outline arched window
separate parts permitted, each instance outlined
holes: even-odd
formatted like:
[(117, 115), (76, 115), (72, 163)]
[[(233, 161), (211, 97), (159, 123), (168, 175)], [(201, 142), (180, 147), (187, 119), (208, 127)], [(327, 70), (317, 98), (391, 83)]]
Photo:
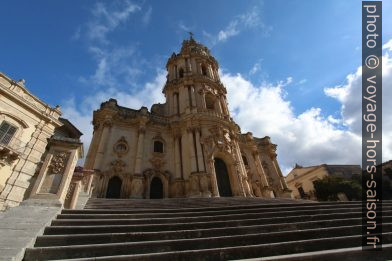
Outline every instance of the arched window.
[(245, 166), (249, 166), (247, 159), (245, 155), (242, 155), (242, 159), (244, 163)]
[(121, 152), (121, 153), (126, 151), (127, 149), (126, 145), (122, 143), (118, 143), (120, 144), (117, 144), (116, 149), (116, 151)]
[(202, 75), (207, 76), (207, 69), (205, 65), (202, 65), (201, 67)]
[(163, 142), (157, 140), (155, 141), (154, 142), (154, 152), (161, 153), (165, 152), (164, 151), (164, 147)]
[(179, 78), (183, 78), (184, 76), (184, 72), (183, 68), (180, 68), (179, 71)]
[(16, 132), (17, 128), (9, 123), (5, 121), (3, 121), (0, 126), (0, 143), (6, 145), (8, 145), (12, 138)]
[(206, 95), (205, 98), (206, 106), (208, 110), (215, 110), (215, 100), (213, 96), (211, 95)]

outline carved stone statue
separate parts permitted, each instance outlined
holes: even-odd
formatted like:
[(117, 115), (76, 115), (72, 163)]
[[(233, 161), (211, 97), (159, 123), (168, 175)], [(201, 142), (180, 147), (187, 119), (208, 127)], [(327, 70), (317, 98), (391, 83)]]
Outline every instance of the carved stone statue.
[(134, 177), (131, 184), (131, 197), (136, 198), (142, 198), (143, 196), (144, 189), (143, 185), (143, 181), (142, 178), (136, 177)]
[(252, 186), (253, 192), (256, 197), (262, 197), (262, 194), (260, 188), (260, 181), (258, 180), (254, 180), (256, 181), (252, 182)]

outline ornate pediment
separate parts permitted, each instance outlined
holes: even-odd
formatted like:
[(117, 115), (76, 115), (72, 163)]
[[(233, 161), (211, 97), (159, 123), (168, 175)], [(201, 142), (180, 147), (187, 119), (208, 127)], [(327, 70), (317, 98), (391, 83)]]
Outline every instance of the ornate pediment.
[(152, 158), (148, 161), (150, 161), (152, 165), (155, 170), (161, 170), (166, 163), (166, 162), (162, 156), (163, 155), (159, 155), (159, 153), (154, 153)]
[(214, 144), (219, 150), (223, 152), (232, 153), (234, 150), (234, 144), (232, 139), (231, 139), (229, 131), (225, 129), (217, 127), (213, 128), (210, 128), (209, 130), (211, 134), (210, 143), (212, 139)]
[(119, 173), (123, 172), (124, 168), (126, 167), (126, 163), (124, 161), (120, 160), (115, 160), (110, 163), (112, 169), (114, 173)]

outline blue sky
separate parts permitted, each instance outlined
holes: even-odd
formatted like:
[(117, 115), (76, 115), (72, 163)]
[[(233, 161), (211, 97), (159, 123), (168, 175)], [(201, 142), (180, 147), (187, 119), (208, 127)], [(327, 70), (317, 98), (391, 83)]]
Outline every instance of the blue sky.
[[(109, 97), (116, 97), (122, 105), (131, 107), (150, 106), (154, 102), (163, 101), (160, 91), (165, 81), (165, 64), (171, 53), (179, 51), (182, 40), (188, 37), (187, 31), (192, 31), (196, 39), (209, 47), (220, 64), (222, 80), (231, 93), (228, 100), (235, 119), (243, 127), (243, 131), (252, 131), (257, 136), (269, 135), (278, 145), (281, 164), (286, 171), (296, 162), (301, 164), (340, 163), (360, 164), (360, 155), (344, 157), (348, 152), (343, 149), (343, 155), (335, 152), (341, 148), (331, 146), (331, 137), (340, 136), (335, 140), (354, 150), (358, 149), (358, 128), (350, 118), (355, 109), (356, 99), (351, 100), (347, 97), (354, 93), (355, 80), (361, 78), (356, 73), (361, 61), (361, 1), (205, 1), (128, 1), (44, 1), (3, 1), (0, 25), (3, 37), (0, 43), (0, 70), (14, 79), (25, 79), (27, 88), (33, 93), (51, 105), (61, 105), (66, 116), (75, 121), (85, 134), (86, 147), (91, 137), (91, 126), (92, 110)], [(383, 6), (383, 43), (387, 43), (392, 37), (391, 16), (385, 15), (392, 12), (391, 1), (384, 1)], [(262, 106), (260, 114), (249, 110), (238, 97), (242, 95)], [(300, 128), (311, 128), (315, 133), (306, 133)], [(387, 147), (387, 157), (392, 156)], [(350, 74), (355, 79), (350, 83)]]

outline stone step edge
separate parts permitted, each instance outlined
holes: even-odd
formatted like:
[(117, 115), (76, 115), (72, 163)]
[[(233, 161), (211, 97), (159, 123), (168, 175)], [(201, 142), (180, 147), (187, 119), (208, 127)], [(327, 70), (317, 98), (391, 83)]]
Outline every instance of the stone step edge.
[[(280, 223), (276, 223), (264, 224), (264, 226), (281, 226), (285, 225), (306, 224), (312, 223), (327, 222), (335, 222), (351, 220), (360, 220), (364, 218), (360, 217), (354, 217), (352, 218), (331, 219), (321, 220), (317, 220), (300, 222)], [(45, 228), (57, 228), (66, 229), (89, 228), (98, 228), (102, 227), (119, 228), (136, 227), (140, 227), (142, 225), (138, 224), (135, 224), (131, 225), (115, 225), (93, 226), (49, 226)], [(190, 223), (164, 223), (162, 224), (151, 224), (148, 226), (169, 226), (186, 225)], [(392, 218), (392, 216), (384, 216), (383, 214), (383, 219), (386, 218)], [(234, 221), (220, 221), (223, 223), (227, 223), (232, 222)], [(212, 223), (210, 222), (200, 222), (203, 223)], [(223, 229), (227, 227), (219, 227)], [(234, 220), (237, 221), (244, 221), (242, 220)], [(253, 220), (259, 220), (257, 219), (250, 219)], [(169, 231), (175, 231), (173, 230), (166, 230)], [(241, 227), (245, 227), (243, 226), (238, 226)], [(63, 234), (66, 235), (70, 235), (68, 234)]]
[[(272, 207), (264, 205), (242, 205), (226, 207), (212, 207), (190, 208), (135, 208), (131, 207), (113, 208), (108, 207), (92, 208), (86, 208), (79, 210), (62, 210), (67, 213), (78, 212), (112, 212), (114, 213), (123, 211), (127, 211), (130, 213), (134, 212), (139, 213), (171, 213), (194, 212), (202, 212), (219, 211), (223, 211), (247, 209), (253, 209), (257, 208), (262, 209), (275, 209), (298, 208), (319, 208), (331, 206), (356, 206), (361, 207), (361, 204), (326, 204), (320, 205), (312, 203), (313, 204), (299, 204), (301, 205), (292, 204), (281, 206), (272, 206)], [(392, 206), (392, 203), (383, 203), (382, 206)]]
[[(66, 218), (68, 217), (62, 215), (67, 215), (70, 217), (73, 215), (63, 214), (59, 214), (54, 220), (58, 221), (62, 221), (66, 220), (69, 221), (74, 220), (81, 221), (85, 220), (86, 221), (112, 220), (117, 220), (121, 221), (126, 220), (158, 220), (181, 219), (191, 219), (215, 218), (219, 219), (219, 218), (227, 216), (227, 213), (219, 215), (211, 215), (189, 216), (160, 217), (139, 217), (137, 216), (135, 217), (131, 214), (132, 217), (127, 218), (126, 215), (130, 215), (128, 214), (86, 214), (94, 218), (85, 217), (87, 218)], [(282, 214), (294, 214), (298, 213), (298, 215), (292, 215), (286, 217), (300, 216), (304, 216), (302, 212), (328, 212), (326, 213), (317, 213), (316, 215), (336, 214), (351, 213), (362, 213), (362, 210), (357, 208), (343, 208), (344, 212), (339, 208), (335, 209), (331, 208), (331, 209), (305, 210), (301, 210), (297, 211), (293, 210), (292, 211), (270, 212), (261, 212), (263, 211), (233, 213), (229, 216), (236, 217), (251, 215), (260, 215), (260, 218), (269, 218), (267, 216), (275, 214), (278, 215), (275, 217), (285, 217), (287, 216)], [(387, 208), (383, 208), (383, 213), (385, 212), (392, 211), (392, 206)], [(123, 218), (109, 218), (114, 216), (116, 217), (120, 216), (124, 216)], [(96, 218), (101, 216), (103, 218)], [(311, 214), (305, 214), (308, 215), (313, 215)], [(79, 216), (84, 216), (83, 214)], [(359, 210), (361, 211), (354, 211)]]
[[(133, 216), (136, 218), (156, 218), (153, 216), (162, 216), (162, 218), (166, 216), (174, 218), (183, 217), (187, 217), (187, 215), (195, 215), (199, 217), (214, 215), (219, 216), (230, 214), (236, 215), (237, 214), (252, 214), (256, 213), (269, 214), (274, 214), (298, 212), (313, 211), (313, 212), (320, 211), (344, 210), (351, 209), (360, 209), (362, 210), (360, 206), (344, 206), (337, 208), (333, 208), (336, 206), (332, 206), (327, 208), (315, 208), (305, 209), (291, 208), (288, 210), (284, 209), (279, 211), (272, 211), (256, 208), (252, 209), (238, 210), (220, 211), (200, 212), (195, 213), (193, 212), (167, 213), (104, 213), (82, 213), (76, 212), (66, 213), (62, 213), (58, 215), (57, 219), (67, 219), (65, 218), (60, 218), (63, 216), (88, 216), (95, 217), (100, 216), (104, 217), (109, 216), (119, 216), (124, 215)], [(383, 206), (383, 211), (386, 207), (386, 209), (392, 209), (392, 205), (390, 206)]]
[[(269, 201), (254, 201), (250, 203), (246, 202), (229, 200), (224, 202), (217, 203), (212, 201), (208, 202), (198, 201), (200, 202), (193, 202), (195, 205), (198, 204), (207, 207), (210, 205), (210, 207), (231, 207), (241, 205), (247, 206), (256, 205), (272, 206), (291, 205), (316, 204), (352, 204), (356, 203), (361, 204), (361, 201), (307, 201), (309, 202), (297, 201), (294, 200), (289, 202)], [(167, 205), (169, 206), (190, 205), (191, 202), (185, 200), (175, 202), (161, 201), (150, 201), (146, 200), (133, 202), (125, 200), (123, 201), (108, 200), (104, 200), (99, 202), (95, 202), (89, 201), (86, 205), (96, 206), (101, 205), (117, 205), (138, 206), (142, 206), (146, 205), (148, 206), (155, 205), (159, 205), (163, 206)], [(383, 201), (383, 203), (391, 203), (392, 201)]]
[[(238, 246), (232, 247), (214, 248), (204, 249), (177, 251), (160, 252), (152, 253), (138, 254), (122, 255), (108, 256), (92, 257), (82, 258), (62, 259), (60, 260), (67, 261), (65, 260), (74, 261), (82, 261), (105, 260), (111, 260), (113, 259), (117, 261), (120, 260), (127, 260), (130, 258), (141, 258), (138, 260), (149, 260), (149, 258), (154, 257), (160, 260), (169, 260), (165, 259), (165, 255), (167, 256), (171, 254), (179, 254), (191, 252), (196, 255), (199, 253), (208, 252), (231, 250), (240, 249), (246, 252), (250, 248), (255, 248), (260, 247), (266, 244), (259, 244), (257, 245)], [(302, 240), (287, 242), (280, 242), (267, 244), (270, 246), (274, 245), (277, 246), (285, 244), (305, 244), (314, 241), (333, 240), (338, 238), (341, 239), (349, 239), (353, 240), (361, 237), (363, 235), (353, 235), (355, 236), (334, 237), (319, 239)], [(382, 233), (382, 235), (392, 235), (392, 233)], [(310, 252), (301, 252), (304, 253), (312, 253)], [(333, 249), (338, 249), (337, 247)], [(311, 252), (316, 252), (315, 250)]]
[[(185, 241), (190, 242), (195, 241), (195, 242), (207, 239), (212, 240), (218, 240), (225, 239), (227, 240), (232, 239), (234, 240), (239, 237), (251, 237), (258, 236), (262, 237), (265, 234), (281, 234), (296, 233), (301, 231), (306, 232), (309, 230), (295, 230), (297, 231), (282, 232), (260, 233), (249, 234), (243, 235), (234, 235), (213, 237), (197, 238), (175, 239), (170, 240), (148, 241), (126, 242), (113, 243), (99, 244), (72, 245), (60, 246), (36, 247), (30, 249), (40, 249), (40, 251), (45, 251), (45, 249), (51, 249), (60, 248), (65, 250), (70, 249), (74, 249), (76, 250), (81, 248), (88, 249), (86, 248), (102, 247), (103, 244), (106, 247), (113, 247), (126, 245), (130, 247), (136, 247), (139, 245), (144, 245), (171, 244), (175, 244), (180, 243)], [(332, 229), (328, 228), (323, 229), (319, 228), (318, 231), (323, 231), (321, 230), (327, 231)], [(293, 241), (284, 241), (278, 243), (287, 243)], [(336, 230), (343, 228), (344, 227), (335, 227)], [(390, 233), (392, 234), (392, 230), (385, 233), (385, 234)], [(345, 229), (350, 226), (344, 226)], [(323, 239), (322, 237), (317, 239)], [(349, 236), (354, 236), (353, 234)]]
[[(246, 235), (252, 236), (257, 235), (261, 236), (266, 235), (272, 235), (281, 236), (294, 233), (303, 232), (309, 232), (313, 231), (317, 232), (352, 228), (356, 228), (361, 227), (366, 225), (352, 225), (348, 226), (343, 226), (329, 227), (319, 228), (297, 229), (286, 230), (282, 231), (270, 232), (255, 233), (235, 234), (230, 234), (216, 237), (212, 236), (199, 237), (191, 238), (179, 238), (167, 240), (161, 240), (139, 241), (125, 241), (128, 242), (133, 242), (137, 243), (171, 241), (177, 241), (199, 239), (197, 240), (205, 239), (214, 238), (218, 239), (230, 237), (234, 237)], [(41, 240), (46, 238), (48, 240), (57, 238), (57, 239), (65, 237), (69, 239), (74, 239), (76, 242), (78, 238), (86, 238), (100, 236), (109, 236), (114, 237), (118, 235), (146, 234), (153, 234), (158, 235), (163, 233), (167, 233), (169, 231), (163, 231), (161, 232), (136, 232), (114, 233), (87, 234), (62, 235), (49, 235), (37, 236)], [(117, 243), (108, 243), (88, 244), (76, 245), (78, 244), (68, 245), (42, 246), (36, 248), (50, 248), (62, 246), (82, 246), (91, 245), (114, 244), (123, 244), (119, 242)], [(184, 230), (170, 231), (173, 234), (180, 234), (184, 232), (197, 232), (202, 230), (206, 231), (211, 229), (201, 229), (197, 230)], [(390, 223), (383, 223), (383, 226), (387, 226), (391, 228), (392, 233), (392, 222)], [(235, 229), (239, 227), (232, 227), (224, 229), (230, 232), (230, 229)], [(249, 226), (250, 228), (256, 226)]]
[[(51, 225), (56, 226), (56, 223), (65, 223), (69, 222), (70, 224), (69, 226), (84, 226), (82, 225), (76, 225), (71, 223), (95, 223), (91, 226), (102, 226), (113, 225), (111, 224), (101, 224), (99, 223), (111, 222), (115, 223), (117, 222), (140, 221), (145, 221), (142, 223), (137, 223), (133, 225), (151, 225), (172, 224), (176, 224), (178, 223), (150, 223), (153, 221), (176, 220), (176, 218), (146, 218), (144, 219), (90, 219), (56, 219), (52, 220)], [(211, 220), (196, 222), (186, 222), (186, 220), (196, 220), (200, 217), (191, 218), (193, 217), (182, 218), (184, 220), (178, 224), (198, 224), (216, 222), (229, 222), (242, 221), (261, 220), (265, 220), (265, 221), (273, 219), (275, 220), (280, 219), (280, 220), (305, 217), (309, 217), (309, 215), (295, 215), (293, 216), (270, 217), (235, 219), (219, 220), (218, 217), (217, 220)], [(312, 215), (312, 217), (325, 217), (335, 215), (339, 216), (342, 215), (351, 215), (362, 214), (362, 212), (345, 212), (343, 213), (329, 213)], [(392, 214), (392, 210), (382, 211), (384, 217), (384, 214)], [(208, 216), (208, 218), (216, 218), (216, 216)], [(62, 225), (67, 226), (69, 225)]]
[[(360, 252), (363, 254), (362, 246), (360, 247), (356, 247), (336, 249), (318, 251), (314, 251), (302, 253), (283, 255), (268, 257), (264, 257), (245, 259), (237, 259), (232, 261), (296, 261), (303, 260), (306, 258), (312, 258), (312, 261), (326, 256), (330, 256), (336, 254), (350, 254)], [(383, 248), (382, 252), (386, 251), (388, 250), (392, 259), (392, 244), (385, 244), (381, 246)], [(375, 256), (380, 253), (376, 251), (372, 252)]]

